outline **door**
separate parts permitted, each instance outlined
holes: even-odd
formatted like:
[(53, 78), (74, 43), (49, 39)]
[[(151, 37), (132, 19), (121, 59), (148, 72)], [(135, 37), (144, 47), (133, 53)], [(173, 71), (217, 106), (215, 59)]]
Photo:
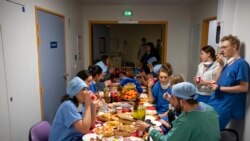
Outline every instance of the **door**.
[(191, 36), (190, 36), (191, 38), (190, 45), (188, 53), (189, 53), (188, 58), (189, 61), (188, 66), (188, 72), (187, 81), (192, 82), (193, 82), (193, 78), (195, 77), (197, 71), (198, 65), (200, 61), (199, 57), (200, 47), (200, 26), (198, 23), (197, 25), (193, 25), (191, 28)]
[(10, 139), (10, 130), (9, 119), (8, 102), (7, 98), (8, 99), (6, 87), (6, 78), (4, 56), (3, 46), (2, 37), (1, 22), (0, 25), (0, 79), (0, 113), (1, 111), (0, 122), (0, 139), (5, 141), (9, 141)]
[(40, 72), (40, 85), (41, 89), (42, 111), (43, 119), (48, 121), (52, 123), (56, 112), (60, 104), (60, 100), (62, 96), (66, 93), (65, 86), (65, 76), (64, 78), (65, 72), (65, 40), (64, 21), (64, 17), (60, 15), (49, 12), (36, 8), (38, 29), (38, 44)]

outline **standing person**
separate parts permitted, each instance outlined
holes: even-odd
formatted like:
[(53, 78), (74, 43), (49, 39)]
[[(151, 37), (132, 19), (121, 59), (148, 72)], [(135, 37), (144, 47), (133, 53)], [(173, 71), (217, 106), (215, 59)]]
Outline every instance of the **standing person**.
[(157, 61), (155, 54), (154, 48), (154, 44), (152, 42), (148, 42), (146, 45), (146, 51), (142, 57), (141, 57), (140, 61), (142, 65), (141, 70), (145, 72), (146, 74), (150, 73), (150, 69), (149, 69), (148, 65), (150, 62), (154, 62), (152, 61), (151, 60)]
[[(217, 59), (220, 64), (220, 67), (218, 73), (218, 80), (217, 84), (210, 84), (210, 87), (215, 90), (208, 104), (214, 107), (219, 115), (220, 128), (223, 129), (225, 128), (231, 119), (243, 119), (245, 116), (246, 99), (246, 95), (248, 91), (250, 75), (249, 72), (249, 65), (244, 59), (240, 57), (239, 51), (240, 47), (240, 41), (237, 36), (227, 35), (222, 38), (221, 41), (220, 54)], [(227, 58), (227, 62), (225, 66), (224, 64), (223, 57)]]
[(177, 109), (182, 110), (182, 114), (178, 118), (173, 121), (173, 128), (165, 135), (161, 134), (158, 130), (146, 123), (138, 120), (135, 125), (142, 131), (148, 132), (149, 136), (155, 141), (220, 141), (220, 133), (218, 120), (218, 116), (212, 107), (204, 103), (196, 101), (196, 89), (194, 85), (188, 82), (182, 82), (177, 84), (173, 85), (171, 98), (170, 101), (173, 106)]
[[(55, 118), (52, 124), (51, 132), (49, 137), (49, 141), (54, 141), (58, 140), (63, 141), (61, 140), (76, 141), (81, 140), (83, 135), (88, 133), (90, 130), (90, 128), (94, 127), (95, 123), (96, 115), (96, 101), (92, 101), (91, 98), (90, 91), (87, 90), (88, 86), (82, 79), (78, 77), (74, 77), (69, 83), (67, 87), (67, 95), (63, 96), (62, 103), (58, 109), (56, 113)], [(77, 108), (80, 103), (84, 103), (84, 112), (81, 116)]]
[(219, 63), (216, 61), (216, 57), (215, 50), (212, 46), (205, 46), (201, 49), (200, 56), (201, 62), (198, 66), (196, 77), (200, 77), (200, 81), (193, 81), (196, 83), (198, 94), (199, 92), (198, 99), (196, 99), (200, 102), (208, 103), (210, 97), (213, 91), (209, 86), (209, 84), (214, 83), (216, 80), (216, 75), (219, 67)]

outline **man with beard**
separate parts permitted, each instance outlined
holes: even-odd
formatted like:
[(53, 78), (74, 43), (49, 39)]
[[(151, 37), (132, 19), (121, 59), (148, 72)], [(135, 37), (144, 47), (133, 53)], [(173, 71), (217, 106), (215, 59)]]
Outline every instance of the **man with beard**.
[(177, 109), (181, 109), (182, 113), (178, 118), (173, 121), (173, 128), (166, 135), (162, 135), (158, 130), (146, 123), (141, 121), (137, 121), (136, 124), (139, 130), (147, 132), (152, 139), (156, 141), (220, 141), (220, 132), (219, 127), (218, 116), (212, 107), (204, 103), (198, 103), (196, 100), (197, 96), (196, 89), (194, 85), (188, 82), (182, 82), (177, 84), (173, 85), (172, 90), (172, 94), (170, 100), (171, 105)]

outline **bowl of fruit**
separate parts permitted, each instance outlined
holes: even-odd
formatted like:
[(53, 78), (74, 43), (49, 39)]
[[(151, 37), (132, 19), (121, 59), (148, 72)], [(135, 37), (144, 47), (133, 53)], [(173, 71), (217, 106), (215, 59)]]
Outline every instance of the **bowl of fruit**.
[(122, 88), (121, 95), (122, 99), (129, 101), (135, 101), (138, 97), (141, 92), (142, 92), (142, 87), (141, 89), (140, 84), (134, 79), (128, 78), (123, 80), (122, 80), (121, 84)]

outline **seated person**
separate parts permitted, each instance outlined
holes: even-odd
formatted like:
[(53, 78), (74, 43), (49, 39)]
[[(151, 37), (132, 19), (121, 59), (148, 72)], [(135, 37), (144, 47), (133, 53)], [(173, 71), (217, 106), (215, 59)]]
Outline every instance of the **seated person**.
[[(92, 92), (88, 91), (88, 86), (82, 79), (78, 77), (74, 77), (69, 83), (67, 87), (67, 93), (68, 94), (63, 97), (62, 102), (56, 113), (52, 126), (49, 138), (49, 141), (61, 140), (71, 140), (69, 141), (81, 140), (83, 135), (89, 133), (90, 129), (90, 128), (94, 127), (95, 123), (96, 115), (96, 101), (92, 101), (91, 98), (91, 93)], [(84, 114), (81, 115), (78, 110), (78, 106), (80, 103), (84, 103)]]
[[(172, 68), (170, 64), (168, 62), (161, 67), (159, 71), (158, 78), (159, 80), (156, 82), (154, 82), (154, 79), (149, 79), (148, 84), (148, 96), (149, 102), (154, 104), (157, 112), (158, 116), (164, 120), (167, 121), (167, 118), (165, 112), (167, 112), (169, 108), (169, 102), (165, 99), (163, 97), (165, 92), (171, 94), (171, 88), (169, 82), (169, 78), (171, 77), (172, 73)], [(168, 131), (168, 127), (164, 128), (163, 129), (165, 134)]]
[(146, 123), (138, 120), (136, 123), (138, 129), (143, 131), (148, 132), (149, 136), (155, 141), (220, 141), (220, 132), (219, 125), (218, 116), (214, 109), (210, 106), (204, 103), (200, 103), (196, 100), (197, 96), (196, 89), (194, 85), (188, 82), (182, 82), (177, 84), (173, 85), (172, 89), (172, 93), (170, 101), (171, 105), (178, 109), (182, 110), (182, 114), (178, 118), (173, 121), (173, 128), (165, 135), (161, 134), (158, 130)]

